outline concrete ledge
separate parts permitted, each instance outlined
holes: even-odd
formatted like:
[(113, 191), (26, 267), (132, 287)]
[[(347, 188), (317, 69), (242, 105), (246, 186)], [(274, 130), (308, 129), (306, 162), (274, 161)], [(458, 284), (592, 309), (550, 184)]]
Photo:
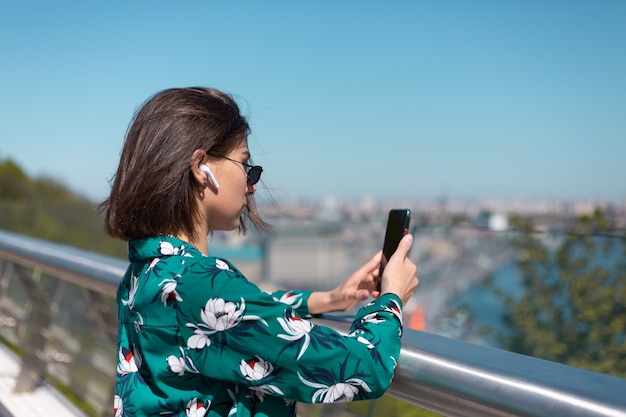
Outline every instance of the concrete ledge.
[(53, 387), (46, 383), (41, 383), (32, 393), (23, 393), (17, 394), (13, 392), (20, 370), (21, 364), (21, 360), (8, 349), (0, 343), (0, 417), (21, 417), (25, 416), (34, 417), (88, 417), (67, 400), (57, 391)]

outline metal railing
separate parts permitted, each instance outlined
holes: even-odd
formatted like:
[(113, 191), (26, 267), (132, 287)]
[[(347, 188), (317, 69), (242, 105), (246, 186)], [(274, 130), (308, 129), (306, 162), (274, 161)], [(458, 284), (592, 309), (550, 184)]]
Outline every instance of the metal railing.
[[(7, 341), (23, 348), (23, 365), (14, 391), (21, 392), (33, 390), (44, 372), (66, 384), (102, 415), (107, 415), (111, 401), (115, 369), (115, 352), (116, 316), (114, 298), (117, 285), (127, 265), (124, 261), (48, 242), (0, 231), (0, 335)], [(505, 351), (473, 344), (423, 332), (405, 330), (402, 351), (395, 378), (387, 394), (412, 404), (449, 416), (626, 416), (626, 380)], [(349, 321), (331, 315), (317, 321), (341, 332), (348, 331)], [(72, 375), (81, 367), (88, 369), (87, 374)], [(67, 308), (77, 303), (76, 310), (68, 313)], [(11, 284), (13, 279), (19, 281), (19, 287)], [(75, 376), (80, 382), (71, 384)]]

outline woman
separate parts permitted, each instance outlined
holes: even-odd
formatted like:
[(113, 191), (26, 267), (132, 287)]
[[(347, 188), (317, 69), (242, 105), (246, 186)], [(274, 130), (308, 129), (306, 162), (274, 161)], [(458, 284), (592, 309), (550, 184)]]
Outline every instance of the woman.
[[(134, 116), (127, 135), (109, 198), (101, 204), (108, 234), (128, 241), (130, 265), (118, 289), (118, 359), (115, 404), (115, 416), (295, 416), (295, 401), (332, 402), (376, 398), (384, 393), (391, 381), (400, 350), (401, 310), (417, 285), (416, 266), (405, 257), (413, 241), (407, 236), (384, 270), (383, 277), (378, 277), (379, 252), (336, 289), (326, 292), (295, 291), (267, 294), (250, 282), (229, 261), (209, 256), (207, 236), (215, 230), (246, 230), (246, 220), (263, 230), (269, 226), (258, 215), (253, 198), (263, 168), (251, 165), (247, 139), (249, 128), (234, 101), (226, 94), (207, 88), (165, 89), (148, 100)], [(372, 295), (375, 300), (359, 310), (348, 337), (304, 319), (308, 316), (333, 311), (346, 311)]]

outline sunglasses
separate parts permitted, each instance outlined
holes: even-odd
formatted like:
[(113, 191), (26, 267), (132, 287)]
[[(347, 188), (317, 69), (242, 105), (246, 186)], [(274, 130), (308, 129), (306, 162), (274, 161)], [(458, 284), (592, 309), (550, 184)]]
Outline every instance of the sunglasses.
[(221, 158), (229, 160), (242, 165), (246, 174), (247, 181), (247, 185), (250, 186), (257, 184), (260, 179), (263, 169), (261, 166), (255, 166), (233, 159), (224, 156), (220, 156)]

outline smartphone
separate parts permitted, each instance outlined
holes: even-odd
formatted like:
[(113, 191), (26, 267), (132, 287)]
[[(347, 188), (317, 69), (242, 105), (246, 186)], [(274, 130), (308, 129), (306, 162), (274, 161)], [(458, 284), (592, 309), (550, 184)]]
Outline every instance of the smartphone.
[(384, 241), (382, 257), (380, 265), (380, 278), (389, 259), (397, 249), (400, 241), (405, 235), (409, 233), (410, 218), (411, 212), (409, 209), (391, 209), (389, 214)]

